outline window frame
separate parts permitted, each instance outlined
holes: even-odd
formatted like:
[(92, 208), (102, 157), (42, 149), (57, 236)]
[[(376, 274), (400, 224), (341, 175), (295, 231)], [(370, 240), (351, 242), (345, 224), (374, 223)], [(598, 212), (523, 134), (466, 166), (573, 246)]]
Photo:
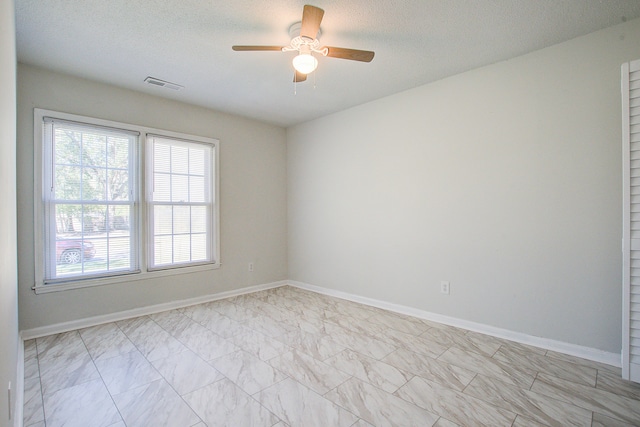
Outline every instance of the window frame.
[[(48, 145), (50, 139), (55, 138), (56, 126), (60, 124), (71, 129), (75, 128), (78, 132), (102, 131), (104, 135), (108, 133), (126, 135), (135, 139), (129, 147), (128, 154), (130, 160), (127, 165), (130, 187), (129, 201), (98, 200), (80, 199), (73, 201), (83, 205), (129, 206), (131, 211), (131, 220), (134, 227), (129, 233), (129, 259), (132, 263), (129, 269), (124, 269), (76, 275), (53, 277), (52, 272), (47, 273), (47, 265), (50, 270), (55, 270), (57, 265), (57, 251), (53, 248), (58, 238), (44, 233), (44, 250), (49, 259), (44, 258), (44, 282), (46, 286), (72, 281), (132, 274), (139, 272), (138, 244), (140, 240), (138, 236), (139, 228), (137, 211), (139, 207), (139, 174), (136, 174), (138, 168), (137, 151), (139, 144), (139, 133), (117, 128), (103, 126), (87, 123), (83, 123), (45, 116), (42, 121), (43, 125), (43, 141), (47, 139), (47, 145), (43, 144), (43, 188), (42, 197), (44, 201), (44, 217), (43, 226), (47, 231), (47, 223), (51, 234), (51, 229), (56, 227), (54, 215), (55, 206), (69, 204), (72, 200), (57, 199), (51, 192), (46, 184), (48, 179), (54, 180), (53, 162), (56, 154), (53, 145)], [(109, 170), (106, 163), (104, 169)], [(50, 135), (47, 131), (53, 132)], [(53, 182), (47, 183), (53, 185)]]
[[(206, 208), (208, 217), (205, 223), (208, 235), (213, 229), (213, 209), (216, 202), (216, 195), (211, 182), (213, 180), (212, 173), (214, 166), (216, 153), (210, 145), (199, 141), (168, 137), (164, 135), (150, 134), (146, 134), (146, 142), (147, 158), (153, 159), (147, 163), (148, 167), (146, 171), (147, 213), (147, 227), (148, 231), (147, 246), (147, 269), (150, 271), (171, 269), (206, 264), (212, 262), (207, 260), (202, 261), (174, 262), (167, 264), (152, 264), (151, 261), (155, 259), (154, 238), (155, 231), (154, 229), (155, 221), (153, 213), (154, 206), (169, 206), (173, 207), (180, 206), (202, 206)], [(205, 182), (205, 187), (208, 192), (209, 201), (201, 202), (195, 202), (191, 201), (187, 202), (165, 201), (154, 200), (155, 181), (154, 174), (156, 170), (153, 163), (155, 152), (155, 138), (166, 141), (174, 141), (177, 146), (182, 145), (205, 145), (210, 147), (209, 159), (204, 163), (208, 163), (208, 171), (205, 167), (205, 177), (209, 178), (209, 183)], [(210, 258), (215, 258), (215, 252), (212, 242), (208, 240), (206, 250), (207, 253)], [(169, 172), (169, 175), (173, 176), (173, 172)], [(171, 233), (172, 237), (176, 234)]]
[[(220, 192), (219, 159), (219, 151), (220, 141), (217, 139), (137, 125), (43, 109), (34, 108), (34, 264), (35, 282), (32, 288), (36, 294), (151, 279), (159, 277), (170, 276), (218, 269), (220, 265), (220, 217), (219, 196)], [(116, 129), (139, 134), (137, 144), (134, 148), (137, 174), (134, 178), (136, 187), (134, 191), (137, 195), (136, 223), (138, 228), (134, 244), (137, 249), (139, 272), (126, 272), (118, 271), (111, 274), (90, 277), (76, 276), (45, 283), (45, 263), (46, 249), (45, 222), (48, 218), (45, 212), (44, 189), (46, 170), (51, 171), (45, 163), (44, 118), (58, 119), (83, 125)], [(147, 179), (147, 135), (154, 135), (166, 138), (208, 144), (212, 149), (212, 171), (211, 238), (210, 242), (212, 253), (210, 262), (189, 264), (171, 265), (161, 268), (150, 268), (148, 256), (150, 237), (148, 191), (146, 187)]]

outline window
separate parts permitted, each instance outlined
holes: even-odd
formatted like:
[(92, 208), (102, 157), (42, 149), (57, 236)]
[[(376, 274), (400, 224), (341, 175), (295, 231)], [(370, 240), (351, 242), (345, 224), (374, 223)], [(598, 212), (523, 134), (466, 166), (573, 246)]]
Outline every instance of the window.
[(45, 279), (49, 282), (81, 276), (86, 277), (138, 270), (136, 251), (136, 188), (135, 147), (139, 136), (135, 133), (45, 118), (45, 167), (48, 166), (45, 177)]
[(218, 212), (217, 199), (217, 140), (36, 109), (36, 146), (42, 146), (36, 153), (36, 162), (42, 161), (42, 168), (36, 167), (36, 292), (43, 292), (215, 268), (219, 266)]
[(149, 205), (150, 241), (149, 249), (150, 257), (149, 267), (154, 268), (191, 263), (209, 262), (211, 258), (211, 214), (212, 204), (211, 171), (213, 160), (213, 151), (210, 145), (149, 135), (147, 139), (150, 152), (149, 175), (152, 185)]

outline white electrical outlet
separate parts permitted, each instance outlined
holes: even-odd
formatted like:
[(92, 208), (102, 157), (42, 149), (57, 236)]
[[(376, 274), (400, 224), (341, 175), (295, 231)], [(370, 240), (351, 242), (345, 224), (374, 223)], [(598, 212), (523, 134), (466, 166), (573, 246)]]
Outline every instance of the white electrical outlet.
[(248, 270), (249, 272), (253, 272), (254, 270), (254, 264), (253, 262), (249, 262), (248, 265)]
[(440, 286), (440, 290), (442, 294), (450, 295), (450, 283), (447, 281), (441, 281)]

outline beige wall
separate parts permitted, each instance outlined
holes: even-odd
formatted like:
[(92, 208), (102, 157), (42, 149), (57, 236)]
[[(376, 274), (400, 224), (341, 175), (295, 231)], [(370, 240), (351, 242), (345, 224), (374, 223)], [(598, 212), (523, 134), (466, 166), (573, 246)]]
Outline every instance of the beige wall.
[[(286, 154), (285, 129), (278, 127), (214, 111), (20, 64), (18, 68), (18, 208), (20, 329), (25, 330), (105, 314), (243, 288), (287, 279), (286, 222)], [(37, 295), (30, 289), (34, 284), (33, 173), (33, 111), (36, 107), (220, 139), (221, 268), (214, 271)], [(248, 272), (248, 262), (255, 262), (254, 272)]]
[[(640, 20), (636, 20), (536, 52), (426, 85), (288, 129), (289, 279), (522, 333), (616, 353), (621, 352), (621, 125), (620, 64), (640, 57)], [(440, 294), (441, 280), (451, 281), (451, 295)]]
[[(0, 397), (0, 426), (9, 426), (16, 420), (9, 421), (9, 409), (15, 416), (17, 391), (17, 373), (19, 344), (18, 327), (16, 239), (16, 87), (16, 61), (14, 15), (14, 1), (0, 1), (0, 182), (4, 183), (0, 203)], [(11, 382), (12, 394), (11, 410), (7, 402), (7, 389)]]

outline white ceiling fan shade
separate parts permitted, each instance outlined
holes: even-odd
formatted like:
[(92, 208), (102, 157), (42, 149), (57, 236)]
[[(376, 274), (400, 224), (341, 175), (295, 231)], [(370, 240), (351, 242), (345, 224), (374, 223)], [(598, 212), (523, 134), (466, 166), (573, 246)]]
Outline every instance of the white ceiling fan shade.
[(301, 54), (296, 56), (293, 60), (293, 65), (295, 69), (299, 72), (303, 74), (308, 74), (314, 71), (317, 67), (318, 63), (317, 59), (310, 54)]
[(293, 65), (295, 69), (299, 72), (303, 74), (308, 74), (312, 72), (317, 68), (318, 62), (316, 58), (311, 54), (311, 48), (307, 45), (300, 46), (299, 54), (293, 60)]

